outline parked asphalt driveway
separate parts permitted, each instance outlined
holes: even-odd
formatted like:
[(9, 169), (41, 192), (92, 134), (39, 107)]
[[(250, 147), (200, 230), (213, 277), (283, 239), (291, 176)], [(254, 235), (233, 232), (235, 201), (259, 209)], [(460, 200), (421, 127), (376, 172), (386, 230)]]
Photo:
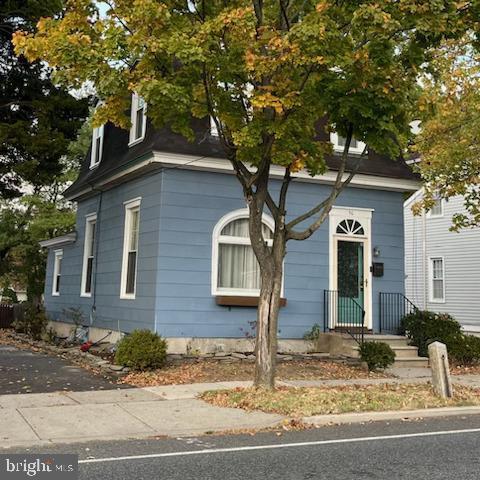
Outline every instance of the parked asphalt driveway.
[(41, 353), (35, 353), (8, 346), (0, 346), (0, 395), (26, 393), (45, 393), (57, 391), (79, 391), (122, 388), (128, 388), (128, 386), (120, 385), (80, 367), (74, 366), (62, 358)]

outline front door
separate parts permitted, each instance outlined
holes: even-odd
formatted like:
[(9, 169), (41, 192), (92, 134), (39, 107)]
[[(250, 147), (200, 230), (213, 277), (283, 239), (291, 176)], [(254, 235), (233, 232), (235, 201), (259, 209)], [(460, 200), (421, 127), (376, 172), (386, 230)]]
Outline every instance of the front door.
[(364, 306), (364, 241), (337, 240), (337, 280), (338, 302), (337, 322), (338, 326), (347, 325), (361, 325), (362, 317), (362, 313)]

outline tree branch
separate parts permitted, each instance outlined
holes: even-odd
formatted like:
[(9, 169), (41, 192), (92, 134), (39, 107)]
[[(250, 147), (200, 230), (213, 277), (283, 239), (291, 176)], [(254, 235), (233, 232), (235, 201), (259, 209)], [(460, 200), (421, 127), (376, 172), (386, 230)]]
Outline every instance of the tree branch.
[[(332, 207), (334, 202), (339, 195), (351, 182), (357, 172), (364, 157), (367, 152), (367, 146), (345, 180), (343, 178), (345, 171), (348, 154), (352, 138), (352, 128), (350, 127), (349, 132), (347, 136), (341, 163), (340, 167), (337, 173), (336, 179), (329, 196), (323, 201), (309, 211), (288, 223), (286, 227), (287, 231), (287, 239), (302, 240), (309, 238), (321, 225), (324, 222)], [(319, 218), (306, 229), (300, 232), (294, 231), (293, 227), (320, 212)]]

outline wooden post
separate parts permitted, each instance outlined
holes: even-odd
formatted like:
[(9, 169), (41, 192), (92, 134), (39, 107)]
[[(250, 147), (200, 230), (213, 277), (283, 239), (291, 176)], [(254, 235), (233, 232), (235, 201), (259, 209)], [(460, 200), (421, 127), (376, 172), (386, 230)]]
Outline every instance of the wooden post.
[(432, 372), (432, 384), (436, 393), (443, 398), (449, 398), (453, 397), (453, 390), (450, 375), (448, 358), (446, 345), (437, 341), (432, 343), (428, 346), (428, 350), (430, 365)]

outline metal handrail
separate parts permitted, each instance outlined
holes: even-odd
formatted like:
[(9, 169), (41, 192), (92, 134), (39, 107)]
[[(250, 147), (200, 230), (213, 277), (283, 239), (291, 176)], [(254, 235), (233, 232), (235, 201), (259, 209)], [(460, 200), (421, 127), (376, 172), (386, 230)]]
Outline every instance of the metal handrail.
[[(331, 326), (335, 325), (335, 327), (344, 331), (350, 335), (358, 344), (364, 344), (365, 310), (353, 297), (339, 297), (339, 292), (336, 290), (324, 290), (324, 331), (327, 331), (327, 325)], [(343, 325), (340, 324), (339, 317), (344, 317), (348, 316), (348, 322)], [(340, 298), (343, 300), (340, 303)]]
[(404, 335), (403, 318), (408, 314), (413, 313), (419, 310), (415, 304), (403, 294), (398, 292), (379, 292), (379, 299), (380, 323), (379, 327), (381, 333), (389, 333), (399, 335)]

